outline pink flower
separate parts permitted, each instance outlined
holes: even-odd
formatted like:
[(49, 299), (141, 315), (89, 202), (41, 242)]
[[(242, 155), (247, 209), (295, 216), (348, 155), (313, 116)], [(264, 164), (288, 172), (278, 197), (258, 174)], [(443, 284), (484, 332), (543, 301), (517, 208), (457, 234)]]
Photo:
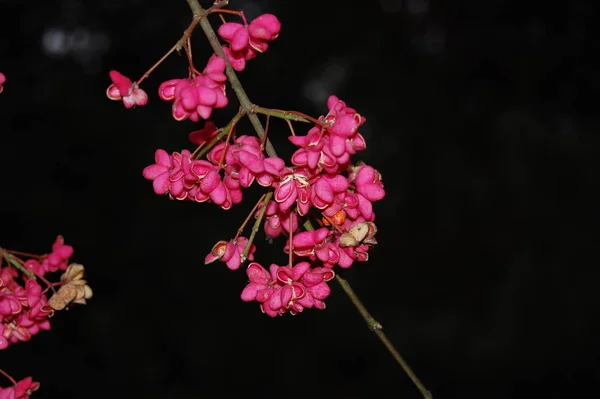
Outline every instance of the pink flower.
[[(241, 258), (248, 242), (247, 237), (239, 237), (235, 240), (231, 241), (220, 241), (215, 244), (212, 249), (205, 259), (205, 264), (209, 264), (219, 260), (225, 263), (228, 268), (232, 270), (237, 270), (246, 259)], [(254, 260), (254, 255), (256, 248), (253, 243), (250, 247), (247, 257), (248, 260)]]
[(15, 385), (8, 387), (0, 387), (0, 399), (25, 399), (29, 398), (31, 394), (39, 389), (40, 385), (38, 382), (33, 381), (32, 377), (27, 377), (19, 381)]
[(72, 246), (64, 244), (64, 238), (59, 235), (56, 239), (52, 246), (52, 252), (47, 256), (48, 264), (47, 272), (54, 272), (60, 270), (66, 270), (68, 266), (68, 262), (74, 251)]
[(218, 32), (222, 39), (230, 45), (222, 47), (233, 69), (239, 72), (244, 70), (246, 65), (246, 61), (256, 58), (257, 52), (261, 53), (267, 50), (269, 42), (275, 40), (278, 36), (281, 28), (281, 24), (275, 16), (270, 14), (263, 14), (255, 19), (247, 26), (237, 23), (228, 22), (223, 24), (219, 27)]
[(181, 121), (187, 119), (197, 122), (200, 118), (205, 119), (209, 119), (214, 108), (224, 108), (228, 103), (225, 90), (225, 83), (227, 79), (224, 73), (226, 64), (225, 60), (213, 54), (209, 60), (203, 72), (199, 75), (194, 75), (190, 78), (186, 79), (171, 79), (161, 84), (159, 88), (159, 97), (165, 101), (173, 101), (172, 112), (174, 119)]
[(122, 100), (125, 107), (130, 108), (137, 105), (142, 106), (146, 105), (148, 101), (148, 97), (144, 90), (140, 89), (137, 83), (132, 81), (117, 71), (113, 70), (109, 72), (112, 83), (108, 88), (106, 92), (108, 98), (117, 101)]
[(312, 176), (306, 168), (285, 168), (280, 174), (280, 180), (276, 184), (273, 198), (279, 205), (281, 211), (286, 211), (296, 204), (298, 214), (302, 216), (306, 215), (311, 206), (310, 197), (311, 190), (309, 181)]
[[(293, 234), (298, 228), (299, 219), (297, 213), (290, 210), (283, 212), (276, 201), (270, 200), (267, 206), (264, 217), (264, 230), (267, 237), (271, 238), (275, 238), (281, 235), (282, 233), (289, 234), (291, 229)], [(262, 204), (260, 205), (255, 214), (255, 218), (258, 217), (262, 208)]]
[[(9, 264), (5, 266), (0, 261), (0, 349), (6, 349), (8, 345), (17, 343), (21, 341), (28, 341), (42, 330), (50, 330), (50, 324), (49, 319), (54, 311), (48, 306), (48, 300), (42, 287), (38, 281), (26, 275), (21, 276), (18, 269)], [(39, 260), (17, 260), (22, 266), (38, 276), (42, 276), (48, 272), (54, 272), (66, 269), (69, 259), (73, 253), (73, 247), (65, 244), (63, 237), (59, 235), (52, 246), (52, 252), (39, 257)]]
[(6, 82), (6, 78), (4, 74), (0, 72), (0, 93), (2, 93), (3, 89), (3, 84)]
[(260, 303), (261, 310), (269, 316), (274, 317), (289, 312), (293, 315), (301, 312), (306, 308), (315, 307), (319, 309), (324, 309), (325, 305), (323, 301), (330, 293), (330, 289), (326, 282), (334, 277), (333, 270), (325, 268), (317, 268), (311, 269), (309, 262), (301, 262), (291, 267), (272, 264), (267, 272), (259, 263), (252, 263), (248, 266), (247, 273), (249, 283), (242, 292), (241, 299), (247, 302), (255, 300)]
[(228, 42), (230, 46), (231, 51), (238, 52), (244, 50), (249, 46), (249, 42), (250, 36), (247, 27), (239, 23), (233, 23), (229, 22), (221, 25), (218, 30), (218, 33), (224, 41)]
[[(294, 254), (301, 256), (307, 257), (312, 261), (318, 260), (322, 262), (324, 266), (331, 268), (339, 262), (340, 256), (340, 249), (338, 244), (332, 242), (333, 237), (328, 228), (321, 228), (316, 230), (302, 232), (295, 235), (292, 241)], [(289, 253), (289, 240), (284, 249), (284, 251)]]
[[(325, 303), (322, 301), (327, 298), (331, 291), (327, 282), (331, 280), (335, 277), (335, 273), (330, 268), (318, 267), (310, 270), (305, 273), (302, 278), (302, 282), (306, 288), (306, 297), (303, 301), (305, 305), (304, 307), (314, 307), (320, 310), (325, 309)], [(312, 302), (312, 306), (310, 306), (310, 302)]]
[(171, 169), (171, 159), (168, 153), (161, 149), (155, 151), (155, 164), (146, 167), (143, 171), (143, 176), (147, 179), (153, 181), (153, 188), (155, 193), (159, 195), (166, 194), (169, 190), (169, 173)]
[(366, 165), (358, 166), (358, 169), (355, 174), (355, 183), (358, 193), (369, 201), (373, 202), (381, 200), (385, 196), (385, 192), (383, 186), (381, 174), (376, 170), (370, 166)]
[[(247, 302), (255, 300), (262, 302), (266, 301), (271, 296), (274, 291), (274, 287), (277, 286), (275, 273), (272, 274), (266, 270), (259, 264), (254, 262), (253, 262), (248, 265), (246, 273), (249, 280), (249, 284), (244, 289), (241, 294), (241, 299)], [(271, 271), (275, 272), (277, 270), (276, 265), (272, 265)]]
[(252, 21), (248, 27), (249, 41), (250, 46), (255, 50), (261, 53), (267, 50), (268, 46), (268, 43), (276, 39), (281, 31), (281, 24), (277, 17), (271, 14), (263, 14)]
[[(207, 155), (208, 160), (192, 159), (190, 151), (184, 150), (180, 153), (175, 152), (170, 156), (163, 150), (157, 150), (155, 154), (155, 164), (146, 167), (143, 172), (145, 178), (153, 181), (154, 192), (160, 195), (169, 193), (170, 197), (180, 200), (192, 200), (198, 202), (211, 201), (226, 210), (242, 201), (242, 188), (248, 188), (257, 178), (262, 185), (272, 184), (276, 177), (283, 168), (283, 160), (275, 157), (265, 158), (258, 139), (253, 136), (239, 136), (232, 145), (221, 142), (212, 148)], [(225, 172), (221, 178), (221, 171)]]
[(322, 245), (325, 241), (329, 235), (329, 229), (324, 227), (316, 230), (307, 231), (299, 233), (293, 236), (292, 244), (293, 242), (294, 253), (300, 256), (307, 256), (315, 254), (315, 247)]
[(320, 117), (321, 124), (312, 128), (306, 136), (289, 136), (290, 141), (299, 148), (293, 155), (291, 160), (294, 165), (323, 170), (329, 173), (338, 173), (347, 169), (350, 164), (350, 156), (366, 148), (364, 137), (358, 132), (359, 127), (367, 120), (353, 109), (348, 107), (335, 96), (330, 96), (328, 100), (329, 114)]
[(340, 174), (322, 174), (312, 186), (311, 199), (313, 206), (319, 209), (325, 209), (328, 207), (333, 205), (336, 200), (336, 195), (346, 192), (348, 188), (348, 179)]

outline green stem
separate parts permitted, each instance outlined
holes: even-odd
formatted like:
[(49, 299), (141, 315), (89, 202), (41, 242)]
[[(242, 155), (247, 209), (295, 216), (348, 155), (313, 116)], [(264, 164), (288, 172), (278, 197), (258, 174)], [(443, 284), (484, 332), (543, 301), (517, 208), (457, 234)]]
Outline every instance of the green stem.
[(272, 197), (273, 193), (272, 190), (265, 195), (265, 197), (263, 201), (263, 205), (257, 218), (254, 224), (250, 235), (247, 243), (243, 252), (241, 256), (242, 264), (246, 261), (248, 255), (252, 244), (254, 240), (256, 235), (260, 228), (260, 225), (264, 217), (268, 204)]
[[(256, 107), (251, 103), (236, 74), (231, 66), (215, 33), (212, 27), (206, 18), (208, 12), (202, 8), (197, 0), (186, 0), (189, 5), (194, 17), (200, 19), (200, 26), (205, 34), (211, 46), (217, 55), (223, 58), (227, 62), (226, 74), (231, 85), (240, 103), (242, 109), (246, 111), (251, 122), (257, 134), (262, 141), (265, 135), (263, 126), (257, 116), (253, 111)], [(371, 316), (352, 289), (349, 283), (342, 278), (336, 275), (336, 279), (371, 329), (373, 329), (379, 338), (402, 368), (417, 387), (425, 399), (432, 399), (432, 395), (424, 386), (398, 352), (382, 330), (383, 327)], [(277, 157), (276, 151), (268, 139), (266, 141), (266, 152), (271, 157)], [(314, 229), (309, 220), (304, 225), (309, 229)], [(266, 204), (271, 197), (272, 191), (265, 196)], [(250, 246), (247, 246), (244, 252), (246, 256)], [(260, 213), (263, 214), (266, 210), (266, 206), (264, 206)], [(254, 236), (256, 234), (253, 229)]]
[(25, 268), (21, 263), (10, 254), (0, 249), (1, 254), (6, 260), (8, 262), (28, 277), (29, 279), (36, 280), (36, 276), (30, 271)]
[(281, 119), (293, 121), (298, 122), (311, 123), (310, 120), (302, 116), (296, 114), (292, 111), (288, 111), (275, 109), (263, 108), (264, 107), (255, 106), (252, 110), (253, 113), (257, 113), (274, 117)]
[(378, 337), (405, 372), (421, 393), (424, 398), (428, 399), (432, 399), (432, 394), (426, 388), (403, 358), (383, 331), (383, 327), (368, 311), (362, 303), (348, 282), (337, 274), (336, 274), (335, 278), (361, 315), (371, 330), (373, 330)]
[[(206, 17), (209, 13), (202, 8), (197, 0), (186, 0), (195, 18), (199, 19), (199, 24), (215, 53), (226, 61), (226, 74), (231, 85), (240, 103), (241, 108), (246, 112), (250, 121), (261, 141), (265, 135), (264, 129), (257, 115), (251, 112), (254, 106), (250, 101), (237, 76), (230, 64), (217, 37), (215, 32)], [(276, 151), (268, 139), (267, 140), (265, 150), (270, 157), (277, 157)]]
[[(421, 393), (424, 398), (428, 399), (432, 399), (432, 394), (425, 387), (383, 331), (383, 327), (368, 311), (350, 285), (347, 280), (336, 274), (335, 278), (361, 315), (371, 330), (373, 330), (378, 337), (405, 372)], [(314, 230), (314, 225), (307, 219), (303, 225), (306, 230)]]
[(194, 157), (194, 159), (201, 159), (205, 155), (225, 137), (235, 126), (246, 112), (241, 109), (213, 140), (199, 151)]

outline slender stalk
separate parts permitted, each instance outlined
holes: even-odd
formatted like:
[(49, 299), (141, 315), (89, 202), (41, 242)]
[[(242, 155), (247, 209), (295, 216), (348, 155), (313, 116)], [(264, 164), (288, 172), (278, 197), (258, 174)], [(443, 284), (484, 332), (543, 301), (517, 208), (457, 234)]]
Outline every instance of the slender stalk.
[(227, 135), (231, 132), (231, 131), (236, 125), (245, 113), (244, 111), (240, 110), (215, 138), (203, 148), (197, 154), (193, 155), (194, 159), (201, 159), (205, 155), (215, 146)]
[[(208, 12), (202, 8), (197, 0), (186, 0), (195, 18), (200, 18), (200, 26), (204, 32), (211, 46), (217, 55), (225, 59), (227, 64), (226, 73), (230, 83), (240, 103), (242, 109), (246, 111), (251, 122), (258, 136), (262, 140), (265, 134), (263, 127), (255, 112), (256, 108), (250, 101), (235, 72), (232, 68), (212, 27), (206, 18)], [(361, 315), (409, 377), (417, 387), (425, 399), (432, 399), (432, 395), (424, 386), (401, 356), (394, 346), (382, 330), (384, 328), (369, 313), (353, 290), (348, 282), (336, 274), (336, 279)], [(273, 157), (278, 156), (268, 138), (266, 141), (266, 151), (269, 156)], [(272, 195), (272, 191), (265, 196), (265, 206), (261, 209), (260, 220), (264, 215), (268, 202)], [(309, 230), (315, 230), (309, 220), (303, 225)], [(258, 229), (256, 222), (251, 235), (252, 240)], [(244, 261), (250, 246), (247, 245), (242, 256)]]
[(267, 194), (263, 194), (259, 199), (247, 216), (239, 228), (238, 228), (236, 236), (234, 237), (234, 241), (238, 239), (238, 238), (242, 233), (248, 223), (256, 211), (256, 210), (260, 205), (263, 201), (266, 195)]
[(289, 111), (274, 109), (265, 108), (256, 106), (251, 110), (254, 113), (262, 114), (274, 117), (281, 119), (294, 121), (298, 122), (311, 123), (310, 120), (302, 116), (293, 113), (293, 111)]
[(257, 218), (253, 226), (252, 230), (245, 248), (241, 256), (242, 264), (247, 259), (250, 249), (266, 212), (266, 210), (273, 194), (272, 190), (264, 196), (263, 205)]
[(30, 271), (25, 268), (15, 257), (6, 251), (0, 249), (0, 253), (4, 258), (9, 263), (14, 267), (16, 268), (28, 277), (29, 279), (36, 280), (36, 276)]
[(5, 370), (0, 369), (0, 374), (2, 375), (6, 378), (11, 381), (12, 384), (16, 386), (17, 384), (17, 383), (14, 379), (14, 378), (4, 371)]
[[(432, 399), (432, 394), (425, 387), (383, 331), (383, 327), (370, 313), (363, 304), (347, 280), (346, 280), (337, 274), (335, 276), (336, 280), (350, 299), (368, 325), (369, 329), (373, 330), (378, 337), (405, 372), (421, 393), (425, 399)], [(309, 219), (304, 224), (305, 230), (315, 230)]]
[(368, 325), (370, 329), (374, 331), (377, 336), (386, 347), (390, 353), (419, 390), (424, 398), (428, 399), (432, 399), (432, 394), (426, 388), (403, 358), (383, 331), (383, 326), (370, 314), (352, 288), (348, 281), (336, 274), (335, 278), (352, 302)]
[(137, 82), (138, 85), (142, 83), (145, 79), (149, 77), (152, 72), (170, 56), (173, 52), (179, 48), (179, 42), (178, 42), (166, 53), (153, 65), (147, 70)]
[[(173, 47), (169, 50), (153, 65), (141, 76), (136, 83), (139, 85), (147, 78), (149, 77), (151, 73), (175, 51), (180, 51), (184, 46), (189, 48), (188, 43), (190, 37), (193, 31), (196, 27), (199, 22), (200, 18), (194, 18), (191, 23), (188, 27), (184, 32), (182, 36)], [(227, 6), (229, 0), (216, 2), (211, 8), (206, 11), (207, 15), (214, 12), (219, 12), (221, 7)]]

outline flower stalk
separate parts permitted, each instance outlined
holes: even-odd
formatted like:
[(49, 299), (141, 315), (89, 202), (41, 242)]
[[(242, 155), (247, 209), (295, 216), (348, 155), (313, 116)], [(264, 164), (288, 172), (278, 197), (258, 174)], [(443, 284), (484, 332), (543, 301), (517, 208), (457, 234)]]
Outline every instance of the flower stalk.
[(257, 218), (252, 228), (252, 230), (247, 243), (241, 256), (241, 261), (243, 264), (246, 260), (251, 247), (256, 235), (260, 228), (260, 225), (263, 219), (266, 212), (267, 206), (273, 195), (273, 191), (269, 191), (264, 197), (262, 204), (263, 205)]

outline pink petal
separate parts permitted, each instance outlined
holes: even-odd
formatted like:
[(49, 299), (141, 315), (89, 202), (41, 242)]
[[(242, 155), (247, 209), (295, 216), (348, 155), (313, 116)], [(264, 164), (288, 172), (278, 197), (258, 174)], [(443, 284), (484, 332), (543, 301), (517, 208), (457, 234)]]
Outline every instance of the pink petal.
[(234, 34), (231, 39), (230, 46), (233, 51), (241, 51), (245, 49), (249, 44), (249, 39), (250, 37), (247, 29), (242, 26), (242, 29), (238, 29)]
[(284, 169), (285, 165), (285, 161), (282, 159), (278, 157), (269, 157), (262, 160), (264, 161), (264, 165), (265, 171), (273, 175), (277, 175)]
[(315, 235), (313, 231), (302, 232), (297, 234), (293, 236), (292, 242), (294, 247), (306, 248), (310, 248), (314, 246), (317, 242), (315, 239)]
[(213, 89), (206, 88), (206, 87), (201, 86), (196, 89), (197, 99), (199, 105), (210, 106), (212, 107), (217, 101), (217, 95)]
[(281, 288), (278, 289), (278, 290), (274, 292), (272, 296), (268, 302), (268, 307), (272, 310), (277, 310), (281, 309), (282, 305), (281, 296)]
[(327, 178), (328, 182), (332, 189), (335, 193), (340, 193), (346, 191), (348, 188), (348, 179), (344, 176), (339, 174), (331, 176), (327, 176)]
[(256, 174), (261, 173), (265, 170), (263, 162), (261, 159), (247, 151), (242, 150), (238, 152), (239, 161), (242, 165), (247, 168), (253, 173)]
[(199, 104), (196, 110), (199, 116), (206, 120), (209, 119), (212, 113), (213, 108), (208, 106), (200, 105)]
[[(275, 295), (281, 299), (279, 299), (280, 307), (287, 307), (294, 297), (294, 290), (293, 290), (291, 285), (289, 284), (285, 284), (281, 289), (279, 295)], [(270, 303), (270, 304), (273, 308), (273, 299)]]
[(338, 135), (331, 135), (330, 138), (329, 147), (331, 151), (331, 152), (335, 157), (339, 157), (340, 156), (346, 151), (346, 138), (343, 137)]
[(215, 190), (221, 181), (219, 173), (213, 168), (206, 175), (200, 182), (200, 190), (206, 193), (210, 193)]
[(132, 88), (133, 84), (131, 80), (115, 70), (112, 70), (108, 73), (111, 79), (114, 84), (118, 89), (122, 97), (124, 97), (129, 95)]
[(132, 92), (131, 96), (133, 101), (134, 101), (135, 105), (139, 106), (143, 106), (147, 104), (148, 102), (148, 97), (145, 91), (139, 88), (135, 88)]
[(340, 136), (344, 138), (348, 138), (355, 134), (358, 128), (358, 123), (354, 116), (349, 114), (347, 114), (337, 118), (331, 129), (332, 134), (335, 135)]
[(317, 166), (321, 156), (321, 152), (319, 151), (308, 151), (307, 166), (312, 169), (315, 169)]
[(299, 262), (292, 268), (293, 274), (293, 279), (294, 281), (298, 281), (310, 268), (310, 263), (308, 262)]
[(246, 30), (244, 26), (238, 23), (234, 23), (228, 22), (230, 23), (225, 23), (221, 25), (218, 29), (218, 33), (224, 41), (230, 42), (237, 31), (242, 30)]
[(310, 288), (309, 291), (314, 298), (317, 299), (321, 300), (325, 299), (329, 296), (331, 292), (330, 288), (327, 283), (323, 282), (322, 282)]
[(290, 196), (294, 195), (294, 201), (295, 199), (296, 189), (295, 182), (292, 178), (288, 181), (280, 184), (275, 188), (274, 197), (275, 201), (280, 203), (286, 201)]
[(303, 147), (306, 146), (308, 138), (308, 136), (289, 136), (288, 138), (290, 142), (299, 147)]
[(216, 188), (212, 191), (211, 191), (209, 195), (211, 200), (216, 204), (219, 205), (223, 204), (227, 199), (227, 190), (223, 182), (219, 182), (219, 183)]
[(322, 282), (324, 278), (323, 274), (310, 271), (311, 272), (306, 272), (303, 276), (302, 280), (304, 284), (308, 287), (311, 287)]
[(330, 229), (322, 227), (324, 228), (320, 228), (313, 233), (314, 237), (315, 243), (321, 243), (326, 239), (329, 234), (329, 230)]
[(358, 207), (359, 210), (362, 215), (367, 221), (371, 221), (374, 219), (374, 215), (371, 202), (361, 195), (359, 193), (358, 198), (359, 202)]
[(300, 166), (304, 166), (307, 164), (308, 160), (308, 153), (304, 148), (300, 148), (294, 152), (291, 158), (291, 162), (293, 165)]
[(334, 95), (332, 95), (328, 98), (327, 103), (327, 105), (328, 109), (332, 110), (340, 101), (338, 97)]
[(203, 72), (207, 74), (218, 73), (223, 73), (226, 67), (226, 63), (224, 59), (220, 57), (215, 54), (213, 54), (209, 59), (209, 60), (206, 67)]
[(164, 166), (160, 165), (153, 164), (148, 166), (144, 168), (143, 173), (142, 173), (145, 178), (149, 180), (153, 180), (158, 176), (164, 173), (168, 173), (168, 168)]
[(243, 290), (241, 294), (241, 299), (246, 302), (250, 302), (251, 301), (256, 300), (256, 296), (258, 291), (267, 287), (256, 284), (248, 284)]
[(334, 193), (331, 187), (328, 183), (324, 178), (320, 178), (313, 186), (314, 193), (324, 202), (329, 204), (329, 203), (333, 202), (334, 198)]
[(153, 187), (154, 191), (156, 194), (161, 195), (166, 194), (169, 190), (169, 175), (168, 173), (164, 173), (162, 174), (157, 176), (153, 181)]

